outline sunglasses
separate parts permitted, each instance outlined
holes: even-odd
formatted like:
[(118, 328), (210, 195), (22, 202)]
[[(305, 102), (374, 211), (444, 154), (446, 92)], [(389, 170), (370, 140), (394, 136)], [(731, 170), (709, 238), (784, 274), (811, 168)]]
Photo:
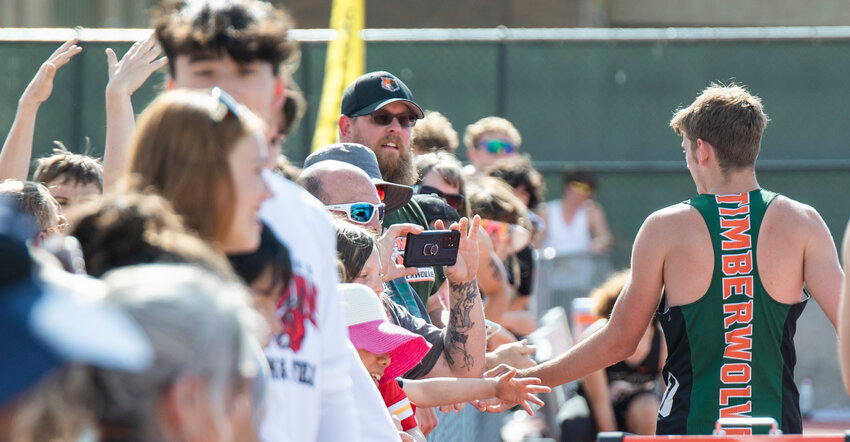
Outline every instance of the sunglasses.
[(498, 154), (503, 153), (508, 154), (512, 154), (516, 149), (515, 145), (511, 142), (498, 139), (492, 139), (487, 141), (482, 141), (477, 143), (477, 147), (486, 149), (489, 153), (494, 154)]
[(480, 225), (489, 236), (494, 237), (499, 241), (509, 240), (507, 251), (510, 253), (515, 253), (526, 247), (530, 241), (531, 235), (529, 231), (523, 227), (515, 224), (481, 218)]
[(228, 113), (234, 115), (237, 119), (241, 119), (242, 115), (240, 109), (242, 107), (234, 98), (218, 87), (214, 87), (210, 92), (210, 96), (218, 100), (223, 105), (217, 109), (212, 113), (211, 117), (217, 124), (224, 120)]
[(378, 223), (382, 223), (385, 215), (385, 203), (374, 204), (363, 202), (356, 202), (356, 203), (329, 205), (325, 206), (328, 210), (345, 212), (348, 219), (356, 223), (363, 224), (369, 223), (377, 212), (377, 219)]
[(386, 126), (392, 124), (393, 120), (397, 119), (401, 127), (412, 127), (416, 124), (417, 120), (415, 116), (408, 114), (395, 114), (387, 112), (375, 112), (370, 114), (371, 120), (375, 125)]
[(416, 187), (416, 194), (434, 194), (442, 199), (453, 208), (461, 214), (464, 201), (464, 195), (460, 194), (451, 194), (445, 193), (433, 187), (425, 185), (420, 185)]
[(590, 184), (582, 182), (576, 181), (571, 181), (569, 184), (570, 188), (576, 192), (583, 194), (591, 194), (593, 190)]

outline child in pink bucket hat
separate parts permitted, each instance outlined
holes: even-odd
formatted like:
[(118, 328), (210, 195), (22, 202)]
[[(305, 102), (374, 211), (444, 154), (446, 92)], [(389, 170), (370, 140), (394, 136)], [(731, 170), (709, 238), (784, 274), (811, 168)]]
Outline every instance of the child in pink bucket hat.
[[(424, 440), (424, 436), (418, 428), (414, 415), (416, 405), (426, 407), (448, 405), (495, 397), (506, 403), (522, 405), (529, 414), (534, 415), (526, 401), (542, 406), (543, 402), (532, 393), (550, 392), (549, 387), (541, 386), (538, 378), (514, 378), (515, 369), (506, 370), (503, 364), (490, 371), (502, 373), (498, 377), (480, 378), (435, 378), (423, 380), (403, 380), (399, 377), (415, 366), (432, 346), (423, 337), (390, 323), (379, 298), (371, 288), (361, 284), (338, 284), (338, 290), (341, 295), (346, 324), (349, 330), (349, 337), (367, 370), (374, 380), (391, 413), (399, 419), (403, 430), (413, 436), (415, 440)], [(408, 401), (408, 394), (415, 405)]]

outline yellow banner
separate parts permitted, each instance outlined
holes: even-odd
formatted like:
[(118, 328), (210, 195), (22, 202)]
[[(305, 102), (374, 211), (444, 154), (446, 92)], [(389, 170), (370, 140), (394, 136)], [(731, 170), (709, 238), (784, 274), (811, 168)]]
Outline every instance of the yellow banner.
[(321, 99), (311, 151), (338, 141), (338, 118), (340, 113), (341, 97), (346, 87), (364, 73), (365, 46), (360, 31), (365, 27), (365, 0), (333, 0), (330, 23), (330, 27), (336, 31), (334, 39), (328, 44), (325, 73)]

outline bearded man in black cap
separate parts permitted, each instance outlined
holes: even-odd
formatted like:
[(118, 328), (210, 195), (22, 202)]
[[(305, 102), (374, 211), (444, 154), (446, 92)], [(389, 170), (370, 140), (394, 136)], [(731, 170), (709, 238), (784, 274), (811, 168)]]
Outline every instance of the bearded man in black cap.
[[(410, 140), (413, 126), (424, 115), (421, 109), (413, 100), (413, 96), (408, 87), (394, 75), (384, 70), (362, 75), (346, 89), (343, 95), (339, 120), (339, 134), (341, 143), (358, 143), (366, 146), (375, 153), (383, 179), (389, 182), (410, 186), (416, 183), (418, 176), (410, 146)], [(418, 273), (406, 278), (426, 306), (431, 295), (437, 292), (445, 280), (443, 269), (439, 267), (421, 267)], [(397, 211), (388, 214), (383, 223), (384, 227), (400, 223), (412, 223), (427, 228), (428, 224), (420, 207), (412, 200)]]

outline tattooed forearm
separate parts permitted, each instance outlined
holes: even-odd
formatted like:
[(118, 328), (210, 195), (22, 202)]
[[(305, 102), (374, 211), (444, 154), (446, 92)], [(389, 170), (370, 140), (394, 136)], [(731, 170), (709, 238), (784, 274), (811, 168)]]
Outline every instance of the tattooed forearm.
[(475, 279), (462, 283), (449, 283), (451, 297), (457, 300), (451, 308), (447, 329), (445, 346), (447, 350), (445, 354), (447, 362), (451, 366), (457, 365), (468, 370), (472, 369), (475, 364), (474, 357), (470, 353), (468, 346), (469, 333), (476, 325), (471, 316), (479, 296), (477, 283)]

